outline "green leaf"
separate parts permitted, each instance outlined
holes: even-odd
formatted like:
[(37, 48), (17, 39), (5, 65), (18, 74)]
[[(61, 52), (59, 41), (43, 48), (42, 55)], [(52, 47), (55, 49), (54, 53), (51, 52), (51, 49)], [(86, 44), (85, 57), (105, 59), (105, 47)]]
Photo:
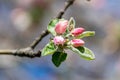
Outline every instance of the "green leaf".
[(78, 36), (76, 37), (78, 38), (82, 38), (86, 37), (93, 36), (95, 35), (95, 31), (86, 31), (84, 32)]
[(75, 21), (73, 17), (71, 17), (69, 21), (68, 30), (71, 31), (75, 28)]
[(55, 31), (54, 28), (55, 30), (55, 26), (59, 21), (59, 19), (55, 18), (57, 19), (53, 19), (52, 22), (51, 20), (47, 28), (49, 32), (53, 34), (55, 37), (56, 33)]
[(41, 54), (43, 55), (41, 56), (45, 56), (51, 54), (52, 54), (57, 50), (53, 42), (51, 42), (47, 44), (43, 49)]
[(85, 51), (85, 48), (81, 46), (76, 48), (82, 53), (86, 52)]
[(80, 47), (76, 48), (72, 46), (69, 48), (74, 52), (80, 55), (80, 57), (86, 60), (94, 60), (95, 58), (95, 56), (93, 52), (87, 48), (85, 47)]
[(56, 67), (59, 67), (62, 62), (66, 60), (67, 54), (62, 52), (55, 52), (52, 56), (52, 61)]

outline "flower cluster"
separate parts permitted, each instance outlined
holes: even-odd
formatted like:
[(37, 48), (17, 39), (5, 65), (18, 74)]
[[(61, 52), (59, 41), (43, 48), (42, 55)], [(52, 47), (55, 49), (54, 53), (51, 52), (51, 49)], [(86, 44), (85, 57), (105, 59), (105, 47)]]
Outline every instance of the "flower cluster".
[[(55, 26), (55, 31), (57, 34), (58, 35), (54, 37), (53, 41), (55, 45), (64, 45), (65, 44), (67, 40), (64, 39), (62, 35), (64, 34), (67, 29), (68, 25), (69, 25), (67, 20), (62, 20), (64, 21), (59, 21)], [(69, 40), (68, 44), (69, 42), (69, 44), (75, 46), (73, 47), (78, 47), (83, 46), (85, 42), (81, 39), (75, 39), (75, 37), (76, 37), (83, 33), (85, 30), (84, 28), (80, 27), (81, 28), (76, 28), (71, 31), (70, 30), (69, 36), (72, 35), (73, 37), (73, 39)]]
[(80, 54), (80, 57), (86, 60), (91, 60), (95, 59), (95, 57), (92, 51), (84, 46), (85, 42), (82, 39), (82, 38), (90, 36), (94, 36), (95, 32), (93, 31), (85, 31), (85, 29), (81, 27), (77, 28), (75, 28), (75, 20), (72, 18), (69, 19), (71, 20), (60, 19), (56, 19), (58, 18), (51, 20), (47, 28), (48, 31), (54, 36), (50, 41), (43, 49), (41, 54), (43, 55), (41, 56), (44, 56), (52, 54), (52, 61), (55, 65), (57, 68), (64, 60), (65, 62), (67, 55), (67, 51), (66, 53), (65, 49), (69, 49), (74, 52), (78, 54), (79, 56)]

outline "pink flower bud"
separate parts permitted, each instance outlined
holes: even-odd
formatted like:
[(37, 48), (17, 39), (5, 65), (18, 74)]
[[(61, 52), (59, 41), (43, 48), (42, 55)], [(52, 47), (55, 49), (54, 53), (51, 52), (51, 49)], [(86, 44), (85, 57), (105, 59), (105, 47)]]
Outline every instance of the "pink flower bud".
[(57, 34), (61, 34), (65, 33), (66, 29), (67, 29), (68, 21), (66, 20), (62, 21), (60, 21), (56, 24), (55, 29), (55, 30)]
[(73, 39), (72, 41), (71, 39), (71, 44), (75, 47), (83, 46), (85, 43), (83, 40), (79, 39)]
[(72, 31), (70, 32), (75, 36), (77, 36), (84, 32), (86, 30), (83, 28), (76, 28)]
[(63, 37), (61, 36), (56, 36), (56, 38), (55, 36), (53, 40), (54, 44), (59, 45), (61, 44), (62, 46), (65, 42), (65, 41)]

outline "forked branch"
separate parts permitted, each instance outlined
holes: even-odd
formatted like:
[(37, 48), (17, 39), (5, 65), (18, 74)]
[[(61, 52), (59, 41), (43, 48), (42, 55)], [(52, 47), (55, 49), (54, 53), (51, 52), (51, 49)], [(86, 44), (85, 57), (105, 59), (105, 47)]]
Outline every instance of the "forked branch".
[[(40, 34), (41, 35), (37, 37), (31, 44), (31, 45), (26, 48), (19, 49), (13, 50), (0, 50), (0, 55), (13, 55), (23, 57), (30, 57), (28, 58), (40, 57), (41, 55), (41, 51), (40, 50), (36, 52), (34, 50), (35, 48), (43, 38), (49, 34), (50, 33), (46, 30), (44, 31)], [(59, 18), (63, 18), (62, 17), (68, 8), (73, 4), (75, 0), (69, 0), (65, 2), (65, 6), (64, 7), (58, 14), (56, 18), (61, 19)]]

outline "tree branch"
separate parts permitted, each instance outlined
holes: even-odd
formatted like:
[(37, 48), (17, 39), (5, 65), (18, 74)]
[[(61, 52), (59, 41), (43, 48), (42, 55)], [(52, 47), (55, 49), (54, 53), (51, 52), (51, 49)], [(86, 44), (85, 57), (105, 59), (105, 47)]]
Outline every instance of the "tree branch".
[(0, 50), (0, 55), (11, 55), (23, 57), (30, 57), (28, 58), (40, 57), (41, 56), (41, 52), (40, 51), (36, 52), (35, 52), (29, 47), (27, 48), (26, 48), (15, 50)]
[[(39, 51), (35, 52), (34, 49), (39, 43), (43, 38), (49, 34), (48, 30), (46, 30), (42, 32), (39, 37), (38, 37), (31, 43), (29, 47), (21, 49), (15, 50), (0, 50), (0, 55), (13, 55), (23, 57), (30, 57), (28, 58), (40, 57), (41, 55), (41, 51)], [(73, 4), (75, 0), (69, 0), (65, 2), (65, 8), (64, 6), (63, 10), (61, 10), (58, 14), (56, 18), (61, 19), (59, 18), (63, 18), (62, 17), (68, 8)]]

